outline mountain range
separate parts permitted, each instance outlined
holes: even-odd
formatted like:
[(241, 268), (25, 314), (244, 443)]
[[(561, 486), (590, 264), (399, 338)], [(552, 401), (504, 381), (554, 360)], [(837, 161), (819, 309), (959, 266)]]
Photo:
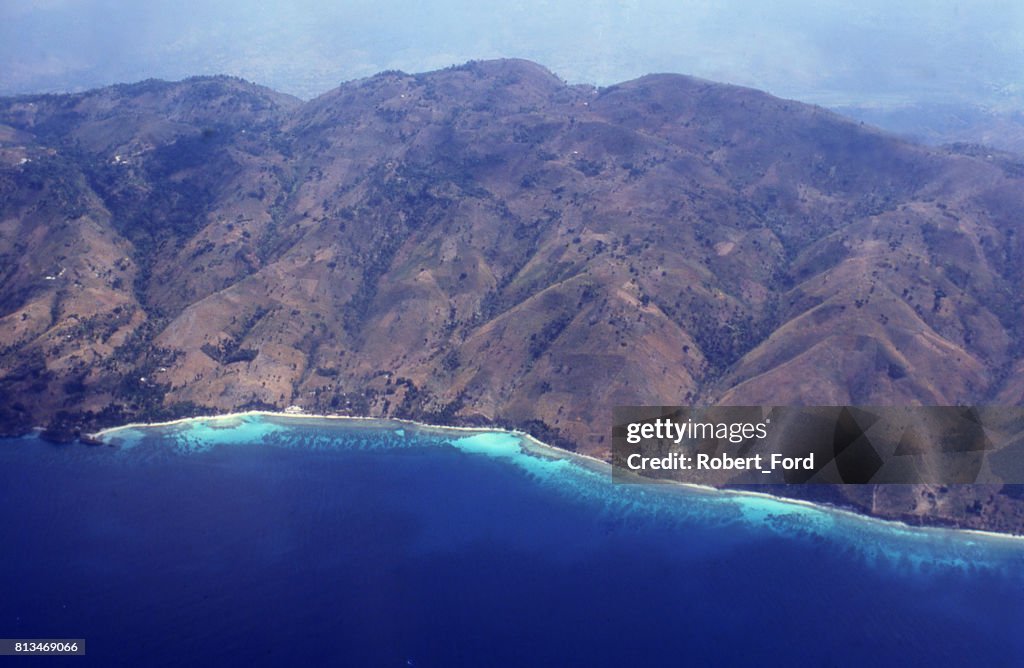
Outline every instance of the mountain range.
[[(973, 144), (938, 148), (914, 144), (822, 109), (751, 90), (677, 75), (652, 75), (604, 88), (568, 85), (534, 62), (499, 59), (414, 75), (392, 71), (346, 84), (307, 102), (228, 76), (119, 85), (78, 94), (0, 98), (0, 423), (9, 435), (42, 424), (53, 440), (66, 440), (102, 425), (250, 408), (300, 407), (311, 412), (403, 417), (442, 423), (518, 427), (554, 445), (608, 458), (612, 406), (678, 404), (789, 405), (1020, 404), (1024, 395), (1023, 239), (1024, 158)], [(1024, 495), (1015, 487), (852, 486), (839, 488), (784, 488), (781, 493), (843, 503), (880, 516), (1024, 532)]]

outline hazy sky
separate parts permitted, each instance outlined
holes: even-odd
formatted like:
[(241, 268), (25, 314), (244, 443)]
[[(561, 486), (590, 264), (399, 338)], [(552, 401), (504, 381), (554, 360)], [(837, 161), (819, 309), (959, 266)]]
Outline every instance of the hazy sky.
[(308, 99), (345, 81), (388, 69), (418, 72), (476, 59), (512, 56), (536, 60), (567, 80), (605, 85), (655, 71), (684, 73), (765, 89), (775, 94), (832, 106), (848, 104), (892, 106), (910, 102), (966, 102), (1021, 108), (1024, 97), (1024, 0), (827, 0), (542, 1), (489, 5), (478, 0), (437, 0), (416, 3), (385, 0), (263, 2), (172, 0), (120, 2), (113, 0), (0, 0), (0, 93), (73, 90), (152, 77), (177, 79), (196, 74), (231, 73)]

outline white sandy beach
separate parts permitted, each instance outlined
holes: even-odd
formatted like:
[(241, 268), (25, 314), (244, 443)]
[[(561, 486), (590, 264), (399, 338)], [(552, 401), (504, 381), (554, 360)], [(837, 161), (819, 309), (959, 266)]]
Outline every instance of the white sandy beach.
[[(87, 436), (100, 440), (124, 430), (166, 427), (192, 422), (229, 421), (251, 416), (260, 416), (288, 420), (322, 420), (372, 423), (394, 425), (404, 425), (425, 431), (462, 432), (471, 434), (506, 433), (520, 438), (529, 450), (557, 459), (566, 459), (611, 475), (611, 464), (604, 460), (587, 455), (569, 451), (547, 444), (522, 431), (487, 427), (476, 427), (433, 425), (402, 418), (383, 418), (253, 410), (214, 415), (182, 418), (168, 421), (149, 423), (130, 423), (104, 429)], [(665, 484), (674, 485), (705, 493), (760, 498), (808, 508), (825, 510), (861, 521), (876, 523), (900, 529), (927, 532), (949, 532), (1005, 541), (1024, 542), (1024, 535), (1010, 534), (967, 528), (911, 525), (901, 521), (877, 517), (835, 506), (761, 492), (730, 488), (724, 489), (708, 486), (669, 480), (644, 479), (641, 484)]]

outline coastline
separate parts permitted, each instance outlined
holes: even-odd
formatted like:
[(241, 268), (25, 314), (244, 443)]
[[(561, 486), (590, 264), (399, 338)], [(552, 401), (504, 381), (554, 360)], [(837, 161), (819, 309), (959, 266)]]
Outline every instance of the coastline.
[[(477, 427), (434, 425), (403, 418), (387, 418), (299, 413), (289, 413), (282, 411), (247, 410), (230, 413), (180, 418), (172, 420), (149, 423), (134, 422), (107, 428), (83, 436), (101, 443), (105, 437), (124, 430), (153, 428), (173, 426), (190, 422), (233, 420), (250, 416), (260, 416), (290, 420), (322, 420), (404, 425), (427, 431), (460, 432), (471, 434), (504, 433), (513, 435), (522, 440), (528, 449), (558, 459), (574, 461), (591, 469), (611, 475), (611, 463), (595, 457), (562, 449), (543, 442), (522, 430), (493, 427)], [(1024, 534), (1014, 534), (976, 529), (923, 524), (913, 525), (903, 521), (876, 516), (829, 504), (762, 492), (731, 488), (722, 489), (711, 486), (668, 480), (644, 479), (640, 484), (671, 485), (708, 494), (758, 498), (832, 513), (860, 521), (880, 524), (895, 529), (924, 532), (939, 532), (1019, 543), (1024, 542)]]

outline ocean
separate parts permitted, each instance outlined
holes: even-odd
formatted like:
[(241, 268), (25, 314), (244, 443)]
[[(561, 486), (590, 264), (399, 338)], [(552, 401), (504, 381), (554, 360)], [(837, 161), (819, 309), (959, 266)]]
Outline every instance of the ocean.
[(0, 638), (85, 638), (86, 657), (22, 660), (25, 665), (124, 666), (719, 666), (723, 665), (900, 666), (1024, 666), (1024, 540), (939, 529), (919, 529), (769, 497), (658, 484), (614, 484), (607, 466), (553, 451), (512, 433), (456, 431), (395, 422), (315, 419), (248, 414), (108, 432), (104, 446), (52, 445), (32, 436), (0, 441)]

